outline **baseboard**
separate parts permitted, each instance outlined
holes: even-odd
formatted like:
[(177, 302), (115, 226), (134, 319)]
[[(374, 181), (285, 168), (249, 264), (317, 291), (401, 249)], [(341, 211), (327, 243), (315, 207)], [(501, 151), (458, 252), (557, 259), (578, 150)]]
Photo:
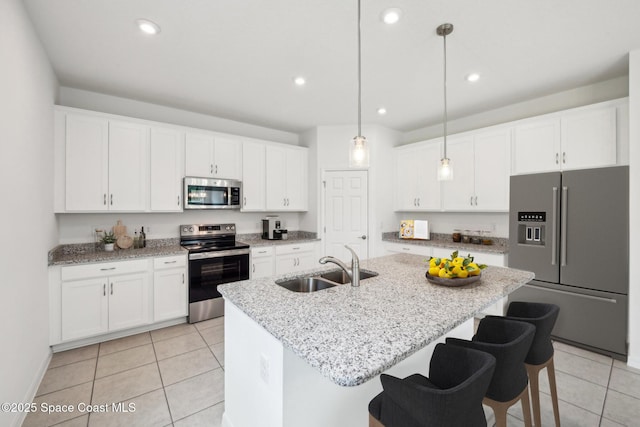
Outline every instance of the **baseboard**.
[[(31, 384), (27, 390), (24, 397), (21, 402), (33, 402), (39, 387), (45, 375), (49, 365), (52, 357), (52, 352), (50, 347), (48, 353), (44, 359), (37, 373), (34, 377)], [(24, 422), (29, 412), (17, 412), (16, 414), (17, 418), (10, 422), (10, 425), (17, 427), (21, 426)]]
[(232, 423), (227, 416), (226, 411), (223, 414), (222, 418), (221, 427), (233, 427), (233, 425)]
[(637, 369), (640, 369), (640, 358), (638, 357), (636, 357), (628, 356), (627, 361), (627, 366)]

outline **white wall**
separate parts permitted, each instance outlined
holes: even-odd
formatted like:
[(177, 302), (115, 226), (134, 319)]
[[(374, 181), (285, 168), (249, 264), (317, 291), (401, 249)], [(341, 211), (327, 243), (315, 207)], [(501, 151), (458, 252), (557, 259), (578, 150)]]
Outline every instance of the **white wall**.
[(277, 130), (198, 113), (150, 103), (67, 87), (61, 87), (58, 102), (61, 105), (149, 120), (209, 130), (284, 143), (298, 145), (298, 134)]
[[(378, 256), (384, 254), (381, 239), (382, 232), (391, 229), (395, 220), (391, 200), (393, 200), (393, 146), (397, 145), (401, 136), (398, 132), (379, 126), (363, 126), (362, 133), (367, 139), (370, 147), (369, 187), (369, 257)], [(353, 138), (357, 130), (356, 126), (322, 126), (317, 128), (315, 138), (317, 146), (317, 182), (315, 187), (310, 187), (310, 199), (315, 198), (319, 210), (322, 209), (321, 175), (324, 170), (349, 170), (349, 143)], [(317, 222), (319, 231), (321, 228), (322, 214), (318, 212)]]
[[(628, 76), (618, 78), (587, 86), (580, 87), (570, 90), (514, 104), (501, 108), (490, 110), (477, 114), (448, 121), (448, 134), (453, 134), (530, 117), (596, 103), (626, 97), (628, 93)], [(440, 123), (435, 125), (417, 129), (413, 131), (404, 133), (402, 137), (402, 144), (420, 141), (442, 136), (443, 127)]]
[(629, 314), (629, 343), (628, 364), (640, 369), (640, 277), (637, 272), (636, 265), (634, 261), (640, 257), (640, 225), (637, 220), (640, 216), (640, 50), (630, 52), (629, 92), (630, 110), (629, 137), (630, 141), (629, 148), (630, 186), (630, 218), (629, 249), (630, 267)]
[[(0, 56), (3, 60), (0, 69), (0, 133), (2, 140), (0, 144), (0, 191), (2, 202), (3, 243), (0, 247), (0, 273), (1, 277), (0, 310), (1, 315), (0, 332), (2, 347), (0, 354), (0, 402), (31, 402), (50, 356), (48, 325), (48, 295), (47, 252), (57, 241), (52, 196), (53, 117), (52, 110), (58, 85), (50, 65), (20, 0), (3, 0), (0, 4)], [(0, 425), (19, 425), (23, 414), (0, 412)]]

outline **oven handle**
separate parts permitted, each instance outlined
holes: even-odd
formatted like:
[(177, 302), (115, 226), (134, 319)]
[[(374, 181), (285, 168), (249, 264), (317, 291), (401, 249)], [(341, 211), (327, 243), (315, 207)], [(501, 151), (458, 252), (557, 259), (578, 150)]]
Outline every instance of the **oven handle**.
[(216, 251), (204, 252), (189, 254), (189, 260), (196, 260), (203, 259), (218, 258), (227, 256), (244, 255), (250, 255), (250, 249), (248, 248), (246, 249), (237, 249), (222, 251)]

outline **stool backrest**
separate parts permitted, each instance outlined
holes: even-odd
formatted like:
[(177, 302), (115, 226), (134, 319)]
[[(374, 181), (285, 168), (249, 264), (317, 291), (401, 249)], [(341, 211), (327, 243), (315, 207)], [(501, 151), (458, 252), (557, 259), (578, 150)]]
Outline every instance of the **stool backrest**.
[(515, 301), (510, 303), (506, 315), (508, 319), (530, 323), (536, 327), (534, 339), (528, 354), (524, 362), (531, 365), (539, 365), (545, 363), (553, 356), (554, 352), (553, 346), (551, 340), (551, 333), (558, 317), (559, 313), (559, 307), (554, 304)]

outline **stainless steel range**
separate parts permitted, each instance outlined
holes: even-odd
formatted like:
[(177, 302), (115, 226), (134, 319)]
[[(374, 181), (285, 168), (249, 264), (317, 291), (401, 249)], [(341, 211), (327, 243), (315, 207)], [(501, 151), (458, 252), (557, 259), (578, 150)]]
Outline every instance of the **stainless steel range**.
[(180, 245), (189, 251), (189, 324), (224, 315), (224, 306), (223, 299), (217, 288), (220, 284), (249, 279), (249, 245), (241, 242), (236, 242), (236, 229), (235, 224), (189, 224), (180, 226)]

